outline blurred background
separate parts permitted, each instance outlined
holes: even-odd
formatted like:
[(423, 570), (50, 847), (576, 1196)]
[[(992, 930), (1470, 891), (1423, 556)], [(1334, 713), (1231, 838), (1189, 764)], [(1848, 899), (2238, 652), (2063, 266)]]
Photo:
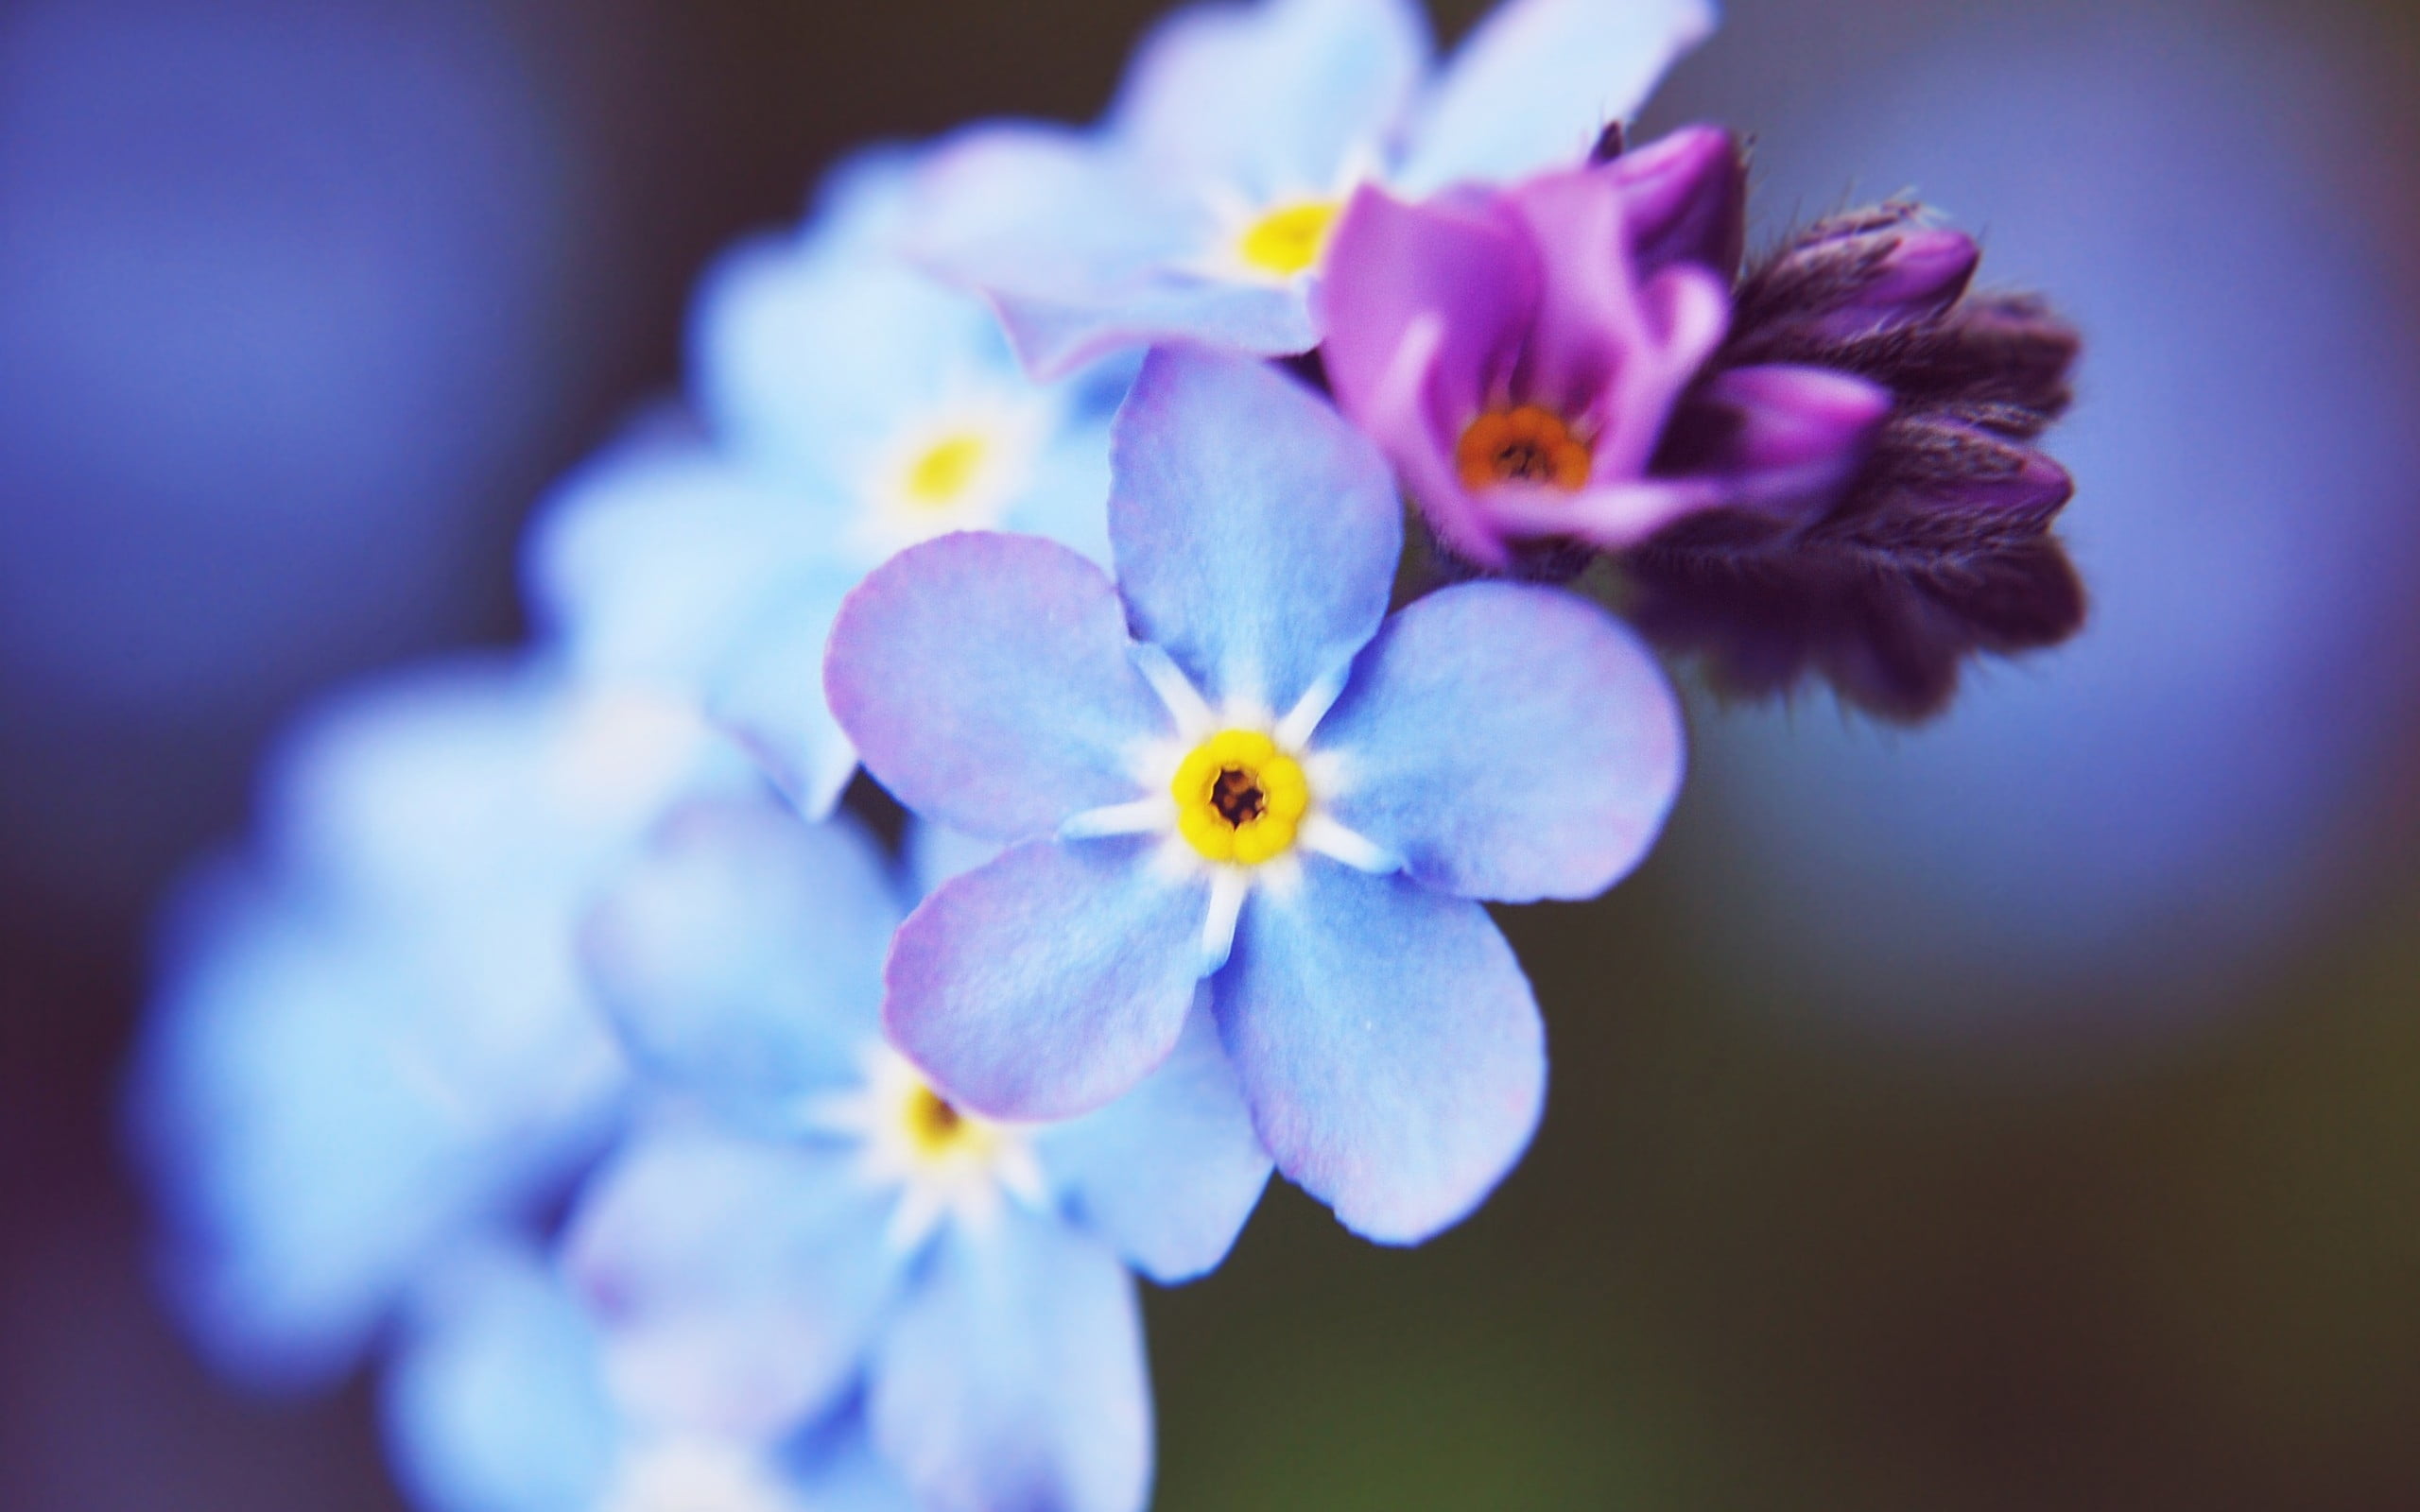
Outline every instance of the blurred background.
[[(1987, 280), (2048, 288), (2089, 335), (2082, 405), (2055, 447), (2083, 483), (2066, 524), (2098, 613), (2071, 646), (1981, 673), (1945, 722), (1907, 732), (1842, 717), (1825, 696), (1771, 712), (1695, 706), (1697, 767), (1664, 850), (1607, 900), (1510, 916), (1555, 1036), (1554, 1104), (1533, 1156), (1479, 1219), (1415, 1254), (1370, 1249), (1281, 1191), (1214, 1280), (1150, 1299), (1163, 1446), (1161, 1509), (2420, 1507), (2420, 19), (2403, 0), (1731, 0), (1725, 30), (1670, 81), (1646, 129), (1711, 118), (1755, 135), (1759, 229), (1907, 188), (1984, 234)], [(511, 542), (527, 505), (632, 407), (676, 384), (687, 286), (718, 246), (795, 215), (821, 164), (861, 138), (925, 134), (978, 113), (1092, 116), (1152, 8), (1143, 0), (0, 0), (0, 1504), (15, 1510), (393, 1508), (365, 1386), (305, 1403), (245, 1399), (207, 1377), (152, 1303), (140, 1208), (115, 1156), (116, 1082), (144, 985), (150, 908), (179, 868), (246, 824), (253, 762), (278, 725), (343, 677), (517, 633)], [(1448, 35), (1480, 7), (1438, 4)]]

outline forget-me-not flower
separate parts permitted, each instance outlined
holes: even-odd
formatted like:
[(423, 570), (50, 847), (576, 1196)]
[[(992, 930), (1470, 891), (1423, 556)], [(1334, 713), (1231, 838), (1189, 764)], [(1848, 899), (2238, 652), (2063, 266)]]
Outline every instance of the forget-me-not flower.
[(1163, 1281), (1199, 1276), (1221, 1260), (1264, 1188), (1270, 1167), (1207, 1015), (1198, 1015), (1165, 1065), (1131, 1096), (1088, 1117), (1049, 1126), (995, 1122), (950, 1101), (881, 1038), (881, 961), (908, 899), (869, 843), (846, 821), (813, 826), (773, 804), (706, 804), (678, 816), (590, 925), (592, 972), (640, 1063), (687, 1100), (659, 1112), (601, 1172), (577, 1205), (567, 1243), (570, 1271), (602, 1320), (607, 1377), (621, 1398), (655, 1419), (748, 1438), (780, 1435), (861, 1394), (873, 1442), (926, 1505), (947, 1512), (1047, 1507), (1072, 1512), (1138, 1512), (1151, 1460), (1150, 1394), (1130, 1264)]
[(876, 777), (914, 811), (1013, 848), (936, 890), (901, 929), (886, 970), (890, 1036), (959, 1105), (1010, 1119), (1073, 1115), (1111, 1101), (1146, 1077), (1182, 1040), (1202, 979), (1261, 1135), (1285, 1172), (1373, 1238), (1413, 1242), (1467, 1212), (1518, 1158), (1542, 1109), (1543, 1032), (1526, 977), (1479, 902), (1592, 897), (1632, 868), (1652, 842), (1681, 780), (1682, 730), (1672, 693), (1651, 656), (1607, 614), (1570, 594), (1499, 581), (1458, 585), (1386, 615), (1404, 528), (1392, 473), (1372, 444), (1314, 394), (1268, 365), (1191, 348), (1153, 352), (1119, 419), (1111, 524), (1118, 580), (1065, 548), (1031, 538), (968, 532), (912, 548), (866, 579), (837, 621), (825, 670), (831, 704)]
[(795, 646), (820, 645), (841, 595), (898, 547), (950, 530), (998, 526), (1038, 532), (1098, 555), (1104, 550), (1108, 421), (1123, 388), (1124, 371), (1099, 369), (1053, 386), (1028, 380), (983, 302), (904, 266), (890, 251), (909, 158), (878, 149), (838, 169), (803, 231), (739, 249), (706, 281), (690, 332), (694, 414), (647, 421), (573, 477), (544, 513), (531, 538), (526, 575), (537, 617), (591, 679), (665, 688), (700, 708), (744, 739), (784, 790), (813, 817), (827, 812), (856, 766), (854, 752), (825, 713), (816, 679), (795, 676)]
[(1321, 335), (1307, 299), (1338, 214), (1357, 184), (1381, 181), (1417, 198), (1462, 181), (1501, 180), (1580, 162), (1604, 127), (1637, 109), (1669, 63), (1713, 29), (1713, 0), (1512, 0), (1485, 21), (1440, 71), (1423, 9), (1413, 0), (1254, 0), (1192, 7), (1165, 22), (1140, 48), (1107, 120), (1090, 132), (1028, 122), (976, 126), (942, 146), (924, 171), (907, 233), (919, 259), (993, 298), (1023, 356), (1040, 373), (1058, 373), (1127, 345), (1186, 339), (1270, 355), (1306, 352)]
[(622, 1054), (581, 984), (574, 940), (592, 895), (677, 796), (754, 783), (744, 761), (688, 713), (639, 696), (570, 687), (543, 664), (472, 662), (424, 671), (337, 700), (290, 740), (265, 788), (262, 841), (250, 853), (205, 869), (170, 918), (164, 963), (129, 1099), (132, 1140), (165, 1218), (165, 1282), (185, 1324), (214, 1358), (237, 1374), (274, 1383), (303, 1384), (343, 1369), (431, 1257), (458, 1238), (544, 1199), (610, 1138), (629, 1086)]
[(770, 1439), (715, 1434), (650, 1420), (617, 1399), (605, 1376), (603, 1341), (594, 1318), (549, 1263), (524, 1245), (488, 1242), (450, 1258), (421, 1289), (400, 1335), (384, 1393), (388, 1445), (398, 1476), (423, 1512), (916, 1512), (903, 1483), (870, 1449), (860, 1413), (845, 1407), (804, 1430)]

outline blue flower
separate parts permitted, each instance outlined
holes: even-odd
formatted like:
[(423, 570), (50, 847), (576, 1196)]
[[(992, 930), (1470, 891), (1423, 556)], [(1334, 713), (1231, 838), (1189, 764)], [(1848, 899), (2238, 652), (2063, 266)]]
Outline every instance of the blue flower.
[(1163, 1281), (1197, 1276), (1219, 1263), (1259, 1196), (1270, 1170), (1210, 1022), (1198, 1015), (1159, 1074), (1117, 1105), (1071, 1123), (1042, 1126), (990, 1121), (949, 1102), (880, 1037), (881, 961), (908, 898), (869, 844), (845, 821), (809, 826), (784, 809), (761, 803), (700, 805), (677, 817), (590, 923), (591, 971), (637, 1059), (681, 1098), (658, 1109), (581, 1194), (567, 1237), (567, 1265), (603, 1322), (606, 1376), (621, 1399), (656, 1420), (758, 1439), (786, 1432), (861, 1394), (874, 1444), (926, 1504), (951, 1512), (1017, 1507), (1137, 1512), (1151, 1465), (1149, 1389), (1130, 1264)]
[(1634, 112), (1670, 62), (1713, 29), (1714, 0), (1512, 0), (1481, 25), (1443, 72), (1434, 71), (1425, 13), (1412, 0), (1262, 0), (1195, 7), (1169, 19), (1144, 43), (1104, 124), (1089, 133), (1032, 122), (980, 125), (942, 146), (925, 171), (905, 233), (920, 261), (991, 296), (1028, 364), (1048, 375), (1129, 345), (1188, 339), (1268, 355), (1305, 352), (1320, 341), (1307, 298), (1336, 216), (1357, 184), (1379, 181), (1416, 198), (1464, 180), (1501, 180), (1580, 162), (1605, 125)]
[(188, 886), (170, 921), (163, 971), (130, 1091), (131, 1138), (166, 1218), (167, 1286), (191, 1332), (225, 1368), (268, 1384), (304, 1385), (342, 1370), (429, 1258), (456, 1238), (542, 1200), (602, 1145), (617, 1121), (629, 1078), (620, 1051), (580, 984), (574, 943), (590, 895), (676, 796), (752, 782), (743, 763), (690, 714), (643, 698), (575, 689), (537, 665), (469, 662), (395, 679), (336, 702), (290, 741), (267, 789), (262, 842), (252, 853), (211, 866)]
[(431, 1278), (413, 1306), (385, 1387), (387, 1437), (398, 1476), (424, 1512), (915, 1512), (904, 1485), (870, 1450), (860, 1413), (845, 1408), (803, 1432), (769, 1440), (706, 1434), (648, 1420), (617, 1401), (605, 1380), (601, 1339), (592, 1318), (551, 1266), (524, 1246), (489, 1243), (454, 1257)]
[(1315, 396), (1266, 365), (1195, 350), (1163, 349), (1148, 359), (1119, 422), (1111, 519), (1118, 583), (1066, 548), (1028, 538), (968, 532), (912, 548), (869, 577), (840, 612), (825, 666), (830, 702), (878, 780), (925, 816), (1013, 848), (935, 891), (901, 930), (887, 966), (889, 1032), (956, 1104), (1006, 1119), (1070, 1116), (1110, 1102), (1149, 1074), (1184, 1040), (1203, 977), (1221, 1037), (1276, 1164), (1371, 1238), (1416, 1242), (1473, 1208), (1525, 1147), (1542, 1106), (1543, 1033), (1526, 978), (1478, 899), (1588, 898), (1624, 875), (1652, 843), (1681, 779), (1683, 732), (1668, 684), (1632, 635), (1575, 595), (1496, 581), (1451, 587), (1386, 617), (1403, 531), (1396, 488), (1375, 449)]
[(951, 529), (999, 525), (1045, 534), (1098, 555), (1104, 551), (1108, 423), (1127, 373), (1103, 369), (1048, 387), (1027, 379), (983, 302), (909, 269), (888, 251), (908, 167), (900, 154), (878, 150), (839, 169), (803, 232), (740, 248), (705, 283), (691, 329), (695, 418), (671, 414), (643, 423), (570, 480), (545, 509), (531, 538), (525, 576), (537, 617), (592, 679), (667, 688), (737, 732), (810, 817), (828, 812), (856, 764), (812, 679), (791, 676), (797, 649), (820, 647), (841, 595), (896, 548)]

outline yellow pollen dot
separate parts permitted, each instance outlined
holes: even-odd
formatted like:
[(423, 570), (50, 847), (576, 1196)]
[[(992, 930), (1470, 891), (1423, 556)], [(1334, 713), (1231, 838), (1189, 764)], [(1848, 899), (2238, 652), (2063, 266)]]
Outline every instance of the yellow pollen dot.
[(1465, 486), (1476, 489), (1512, 482), (1540, 484), (1572, 492), (1586, 485), (1593, 459), (1590, 445), (1576, 437), (1564, 419), (1537, 405), (1521, 405), (1510, 409), (1488, 411), (1471, 422), (1457, 444), (1457, 472)]
[(928, 507), (944, 507), (957, 502), (977, 476), (991, 450), (985, 437), (968, 432), (948, 435), (919, 455), (907, 471), (906, 490), (911, 502)]
[(1170, 784), (1177, 806), (1179, 831), (1200, 854), (1209, 861), (1252, 866), (1271, 860), (1290, 850), (1309, 804), (1309, 788), (1300, 763), (1279, 750), (1268, 734), (1231, 729), (1206, 739), (1183, 760)]
[(920, 1153), (928, 1157), (941, 1157), (985, 1141), (989, 1132), (978, 1123), (972, 1120), (929, 1088), (919, 1084), (908, 1096), (902, 1116), (912, 1143)]
[(1264, 215), (1246, 229), (1237, 246), (1238, 256), (1250, 268), (1280, 278), (1292, 279), (1312, 269), (1321, 262), (1341, 207), (1331, 201), (1309, 201), (1282, 206)]

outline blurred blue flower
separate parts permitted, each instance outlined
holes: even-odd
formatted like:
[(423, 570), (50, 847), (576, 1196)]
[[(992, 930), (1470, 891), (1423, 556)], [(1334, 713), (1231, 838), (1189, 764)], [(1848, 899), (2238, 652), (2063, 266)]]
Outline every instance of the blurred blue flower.
[(848, 1405), (806, 1430), (771, 1441), (704, 1434), (650, 1422), (616, 1402), (605, 1383), (601, 1339), (592, 1318), (551, 1266), (527, 1248), (482, 1244), (452, 1259), (417, 1297), (396, 1349), (385, 1394), (389, 1447), (400, 1479), (424, 1512), (915, 1512), (899, 1478), (870, 1451), (861, 1415)]
[(1404, 528), (1393, 476), (1372, 444), (1318, 397), (1264, 363), (1191, 349), (1163, 349), (1149, 358), (1118, 422), (1112, 522), (1119, 581), (1062, 546), (1015, 536), (967, 532), (910, 549), (870, 576), (840, 612), (826, 666), (831, 703), (876, 777), (917, 813), (1015, 849), (941, 887), (902, 928), (889, 963), (886, 1017), (892, 1037), (954, 1099), (994, 1117), (1064, 1117), (1110, 1103), (1160, 1065), (1199, 1020), (1197, 983), (1209, 976), (1218, 1024), (1278, 1166), (1372, 1238), (1421, 1240), (1475, 1207), (1525, 1148), (1542, 1105), (1546, 1067), (1538, 1011), (1513, 954), (1477, 900), (1593, 897), (1630, 869), (1652, 842), (1681, 779), (1682, 733), (1672, 693), (1642, 646), (1593, 605), (1552, 590), (1492, 581), (1445, 589), (1387, 618)]
[(883, 954), (908, 900), (898, 881), (849, 820), (810, 826), (784, 808), (761, 802), (701, 804), (678, 816), (590, 922), (594, 979), (643, 1067), (683, 1095), (652, 1114), (581, 1195), (567, 1238), (567, 1264), (602, 1322), (605, 1375), (617, 1398), (655, 1420), (750, 1440), (779, 1436), (863, 1393), (874, 1443), (929, 1505), (942, 1508), (1053, 1507), (1072, 1512), (1136, 1512), (1150, 1469), (1150, 1400), (1136, 1303), (1124, 1261), (1165, 1281), (1215, 1267), (1255, 1204), (1270, 1170), (1207, 1015), (1197, 1015), (1168, 1064), (1127, 1100), (1082, 1120), (1045, 1126), (995, 1123), (949, 1103), (880, 1037)]
[(677, 706), (571, 687), (539, 665), (471, 661), (398, 679), (337, 701), (299, 732), (274, 768), (257, 853), (206, 868), (176, 909), (130, 1093), (131, 1138), (166, 1221), (166, 1283), (192, 1332), (228, 1370), (269, 1384), (307, 1384), (344, 1367), (418, 1270), (456, 1236), (553, 1194), (608, 1136), (626, 1092), (623, 1058), (579, 981), (574, 933), (591, 894), (676, 796), (752, 782), (736, 754)]
[(950, 530), (999, 526), (1033, 531), (1104, 556), (1109, 420), (1124, 388), (1125, 371), (1105, 369), (1047, 387), (1027, 379), (983, 302), (904, 266), (889, 250), (910, 159), (876, 150), (838, 169), (802, 232), (739, 249), (709, 278), (694, 316), (692, 354), (698, 421), (666, 417), (642, 426), (570, 480), (534, 529), (526, 576), (538, 616), (589, 677), (661, 687), (705, 708), (747, 741), (783, 788), (812, 817), (828, 812), (856, 764), (853, 750), (826, 713), (811, 668), (842, 594), (868, 570), (901, 546)]
[(1306, 298), (1337, 215), (1357, 184), (1378, 180), (1418, 198), (1462, 180), (1504, 179), (1580, 162), (1605, 126), (1634, 112), (1670, 63), (1714, 28), (1714, 0), (1512, 0), (1481, 24), (1443, 71), (1435, 71), (1426, 14), (1413, 0), (1257, 0), (1193, 7), (1168, 19), (1143, 43), (1105, 122), (1090, 133), (1027, 122), (977, 126), (941, 147), (924, 174), (907, 235), (920, 260), (994, 298), (1022, 355), (1039, 373), (1059, 373), (1119, 347), (1191, 339), (1268, 355), (1304, 352), (1320, 339)]
[(1721, 959), (1789, 980), (1788, 1003), (1828, 1002), (1910, 1034), (2005, 1047), (2030, 1038), (2058, 1048), (2176, 1031), (2238, 996), (2255, 961), (2311, 923), (2350, 857), (2374, 835), (2381, 762), (2417, 679), (2409, 586), (2420, 537), (2411, 507), (2420, 364), (2389, 270), (2403, 241), (2339, 171), (2370, 151), (2370, 128), (2345, 107), (2343, 84), (2290, 28), (2235, 7), (2072, 5), (1960, 9), (1917, 58), (1864, 53), (1855, 34), (1811, 71), (1801, 37), (1741, 37), (1742, 84), (1770, 109), (1758, 167), (1775, 191), (1819, 204), (1837, 191), (1839, 163), (1866, 163), (1990, 230), (1993, 266), (2057, 293), (2092, 342), (2081, 405), (2059, 445), (2081, 488), (2065, 530), (2096, 605), (2090, 627), (2068, 646), (1983, 677), (1939, 727), (1897, 736), (1822, 718), (1746, 715), (1707, 722), (1700, 744), (1725, 843), (1698, 877), (1704, 932)]

